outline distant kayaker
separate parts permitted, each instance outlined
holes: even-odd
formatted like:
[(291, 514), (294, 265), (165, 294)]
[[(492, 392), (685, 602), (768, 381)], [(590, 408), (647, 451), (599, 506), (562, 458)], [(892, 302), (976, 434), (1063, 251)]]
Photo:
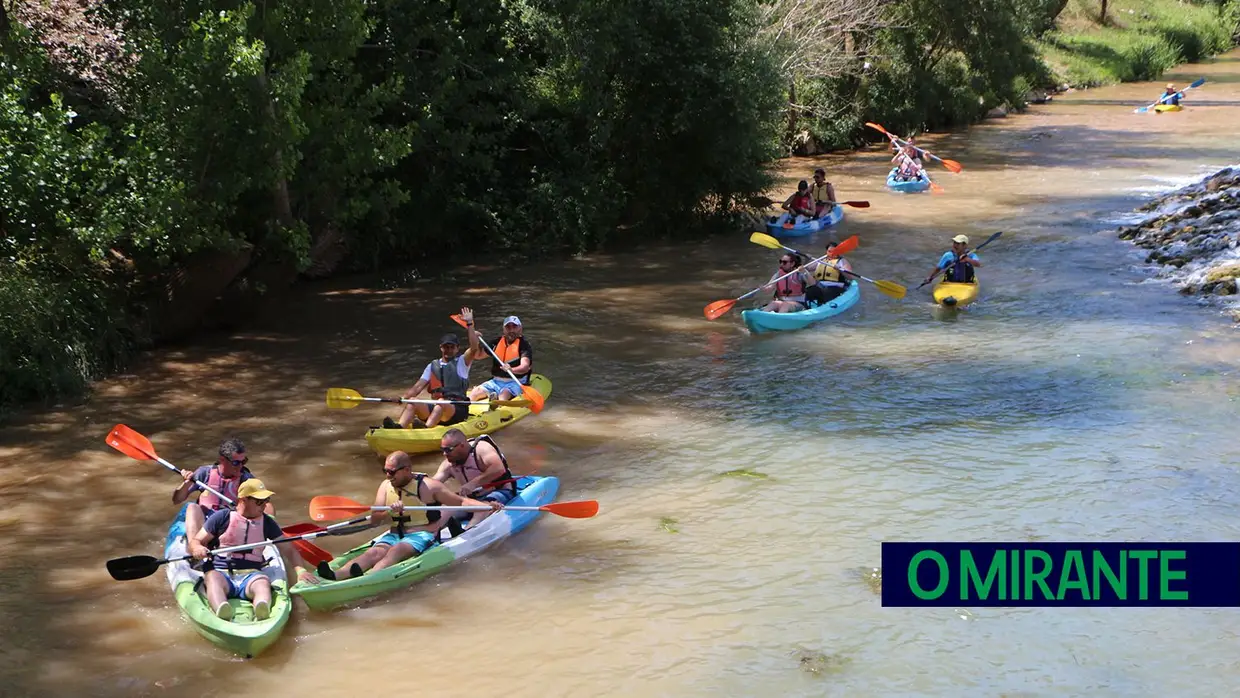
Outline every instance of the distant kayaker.
[[(532, 366), (532, 347), (523, 335), (523, 327), (520, 319), (515, 314), (505, 318), (501, 336), (491, 344), (495, 354), (503, 360), (520, 382), (515, 382), (510, 379), (498, 361), (492, 358), (491, 378), (481, 385), (474, 388), (470, 395), (472, 400), (510, 400), (523, 394), (522, 385), (528, 385)], [(484, 349), (480, 347), (475, 352), (474, 361), (489, 356)]]
[(798, 183), (797, 192), (791, 195), (780, 207), (788, 211), (794, 219), (799, 219), (794, 222), (800, 222), (799, 217), (803, 216), (811, 219), (814, 215), (814, 210), (813, 199), (809, 192), (809, 185), (804, 179)]
[(320, 577), (330, 580), (346, 579), (361, 576), (369, 569), (380, 570), (422, 553), (436, 543), (439, 532), (452, 518), (449, 512), (431, 511), (416, 509), (405, 511), (404, 506), (488, 506), (495, 510), (503, 508), (499, 502), (484, 502), (455, 494), (439, 482), (421, 473), (413, 473), (410, 456), (401, 450), (388, 454), (384, 464), (385, 480), (380, 484), (375, 497), (374, 506), (392, 507), (387, 510), (373, 511), (370, 517), (370, 524), (378, 524), (387, 518), (391, 523), (390, 530), (374, 541), (371, 548), (359, 556), (345, 569), (333, 570), (327, 562), (320, 562), (316, 569)]
[[(208, 516), (218, 511), (228, 509), (230, 505), (197, 484), (197, 479), (235, 502), (240, 485), (254, 476), (247, 467), (248, 459), (243, 441), (236, 438), (228, 438), (219, 445), (217, 462), (202, 466), (194, 470), (180, 470), (184, 482), (172, 493), (173, 504), (183, 504), (194, 492), (202, 492), (195, 504), (186, 510), (185, 524), (187, 540), (193, 540)], [(269, 507), (266, 513), (274, 515), (274, 510)]]
[(782, 313), (797, 312), (805, 309), (806, 295), (806, 288), (815, 282), (805, 270), (801, 269), (783, 279), (778, 278), (792, 271), (801, 265), (802, 261), (800, 257), (791, 253), (786, 253), (779, 261), (779, 270), (772, 277), (770, 282), (762, 288), (767, 289), (773, 289), (775, 298), (761, 309), (765, 311)]
[[(458, 335), (450, 333), (443, 336), (440, 341), (441, 357), (428, 363), (419, 380), (402, 396), (410, 400), (428, 388), (432, 399), (454, 400), (467, 403), (469, 390), (469, 371), (474, 357), (479, 351), (478, 335), (473, 325), (473, 311), (465, 306), (459, 315), (466, 322), (470, 345), (466, 352), (460, 353)], [(452, 425), (466, 420), (469, 416), (468, 405), (436, 404), (405, 404), (398, 422), (393, 422), (390, 417), (384, 417), (383, 428), (408, 428), (416, 418), (418, 427), (433, 427), (439, 425)]]
[[(272, 573), (265, 570), (264, 546), (224, 554), (212, 554), (211, 549), (229, 547), (279, 538), (283, 535), (282, 529), (272, 517), (264, 513), (264, 509), (270, 507), (270, 498), (274, 495), (258, 478), (248, 478), (237, 490), (237, 506), (235, 510), (219, 510), (210, 516), (193, 538), (187, 537), (189, 551), (196, 559), (205, 560), (203, 567), (207, 598), (210, 607), (220, 619), (232, 620), (233, 609), (226, 601), (232, 597), (251, 600), (256, 620), (264, 620), (270, 616), (272, 593)], [(304, 563), (294, 547), (287, 543), (276, 545), (284, 560), (285, 570), (298, 569)], [(314, 582), (313, 577), (303, 571), (298, 575), (303, 581)]]
[(944, 275), (944, 281), (960, 283), (972, 283), (975, 278), (974, 269), (982, 267), (980, 260), (975, 252), (967, 252), (969, 238), (963, 234), (952, 237), (952, 249), (944, 253), (930, 275), (925, 279), (928, 284), (941, 270), (945, 270)]
[(835, 254), (834, 250), (839, 243), (830, 240), (825, 246), (828, 256), (826, 260), (812, 265), (808, 270), (815, 282), (806, 289), (806, 300), (809, 307), (826, 303), (842, 294), (853, 281), (840, 271), (852, 271), (850, 263), (844, 258)]
[(907, 142), (899, 148), (896, 154), (892, 159), (892, 163), (897, 165), (897, 179), (901, 180), (918, 178), (923, 167), (922, 151), (914, 145), (914, 137), (910, 136)]
[[(494, 440), (486, 434), (471, 440), (459, 429), (449, 429), (441, 438), (441, 449), (444, 459), (432, 479), (443, 484), (450, 478), (459, 484), (458, 494), (463, 497), (470, 497), (486, 502), (495, 502), (506, 506), (517, 494), (517, 487), (505, 457)], [(494, 512), (491, 511), (459, 512), (455, 518), (470, 520), (469, 526), (475, 526)]]
[(1169, 83), (1160, 99), (1161, 103), (1172, 105), (1179, 105), (1182, 98), (1183, 94), (1177, 91), (1173, 83)]
[(810, 189), (811, 194), (815, 207), (815, 217), (820, 218), (831, 213), (837, 201), (833, 185), (825, 180), (825, 169), (817, 168), (813, 175), (813, 184)]

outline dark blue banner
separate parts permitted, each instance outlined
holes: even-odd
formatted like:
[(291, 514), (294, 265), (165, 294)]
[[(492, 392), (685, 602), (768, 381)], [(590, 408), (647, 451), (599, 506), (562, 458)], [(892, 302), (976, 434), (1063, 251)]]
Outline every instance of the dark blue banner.
[(882, 547), (882, 605), (894, 607), (948, 606), (1003, 607), (1057, 606), (1072, 607), (1240, 607), (1240, 543), (1099, 543), (1077, 542), (1035, 543), (883, 542)]

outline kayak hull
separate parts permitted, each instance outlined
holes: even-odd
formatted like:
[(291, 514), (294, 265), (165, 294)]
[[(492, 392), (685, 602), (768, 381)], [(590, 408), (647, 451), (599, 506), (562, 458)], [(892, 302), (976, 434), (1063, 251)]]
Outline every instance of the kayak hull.
[[(269, 564), (264, 569), (272, 579), (272, 604), (269, 617), (261, 621), (255, 620), (252, 606), (248, 600), (229, 599), (234, 615), (231, 621), (222, 620), (215, 615), (205, 597), (205, 588), (202, 573), (192, 568), (187, 561), (170, 562), (166, 566), (166, 576), (177, 603), (185, 617), (199, 634), (217, 646), (247, 658), (257, 657), (277, 641), (290, 617), (292, 606), (288, 592), (284, 562), (275, 546), (269, 545), (262, 550)], [(188, 553), (185, 535), (185, 518), (187, 507), (195, 504), (189, 501), (182, 508), (169, 529), (165, 542), (164, 558), (174, 558)]]
[(1175, 105), (1162, 104), (1154, 106), (1153, 111), (1160, 113), (1165, 112), (1175, 112), (1182, 111), (1183, 107), (1180, 105)]
[[(387, 429), (380, 427), (370, 427), (365, 436), (367, 443), (375, 453), (384, 456), (397, 450), (412, 454), (438, 452), (443, 433), (453, 428), (460, 429), (469, 438), (492, 433), (512, 425), (533, 412), (528, 407), (499, 407), (491, 411), (486, 404), (479, 403), (470, 407), (471, 417), (465, 421), (449, 426), (437, 426), (433, 428), (405, 429)], [(529, 385), (546, 399), (550, 397), (552, 390), (551, 380), (540, 374), (532, 374)]]
[[(318, 585), (299, 581), (290, 592), (301, 597), (311, 609), (325, 610), (357, 602), (388, 592), (405, 588), (487, 548), (525, 528), (543, 514), (537, 511), (515, 511), (506, 509), (493, 514), (479, 524), (476, 529), (468, 529), (460, 535), (433, 546), (419, 555), (378, 571), (369, 571), (364, 576), (337, 581), (321, 580)], [(524, 476), (518, 480), (519, 493), (507, 506), (540, 506), (553, 502), (558, 491), (558, 479), (554, 477)], [(335, 558), (330, 564), (333, 569), (343, 568), (371, 547), (373, 539)], [(446, 528), (441, 533), (448, 535)]]
[(751, 332), (758, 333), (799, 330), (840, 314), (852, 307), (860, 300), (860, 283), (854, 280), (843, 294), (821, 306), (793, 313), (777, 313), (753, 309), (743, 311), (741, 315), (744, 322)]
[(842, 219), (844, 214), (842, 205), (835, 205), (829, 213), (821, 218), (806, 221), (787, 227), (791, 217), (786, 213), (767, 223), (767, 233), (773, 236), (786, 238), (808, 236), (839, 223)]
[(978, 282), (969, 283), (940, 282), (933, 290), (933, 294), (935, 302), (946, 307), (962, 307), (970, 304), (977, 298), (980, 287)]
[(898, 168), (893, 168), (888, 174), (886, 183), (887, 187), (895, 191), (903, 193), (913, 193), (925, 191), (930, 188), (930, 182), (923, 174), (914, 180), (901, 181), (896, 178), (898, 172)]

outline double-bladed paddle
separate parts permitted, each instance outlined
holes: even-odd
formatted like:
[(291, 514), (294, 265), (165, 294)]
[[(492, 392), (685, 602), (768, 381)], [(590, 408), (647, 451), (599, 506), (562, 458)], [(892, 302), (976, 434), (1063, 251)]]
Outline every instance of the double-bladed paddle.
[[(321, 521), (356, 514), (390, 510), (391, 506), (374, 506), (366, 505), (344, 497), (323, 495), (314, 497), (310, 504), (310, 518)], [(597, 500), (585, 500), (568, 502), (555, 502), (539, 506), (505, 506), (503, 510), (522, 511), (542, 511), (568, 518), (590, 518), (597, 514), (599, 507)], [(489, 506), (462, 505), (457, 506), (404, 506), (405, 511), (482, 511), (491, 510)]]
[[(885, 280), (873, 280), (851, 271), (840, 269), (840, 272), (874, 284), (880, 291), (889, 296), (900, 300), (906, 295), (907, 289), (903, 286), (894, 282)], [(772, 236), (759, 232), (754, 232), (749, 239), (754, 243), (770, 249), (781, 249), (803, 256), (807, 255), (792, 248), (785, 246)]]
[[(963, 168), (957, 161), (942, 158), (917, 145), (913, 147), (929, 157), (940, 162), (945, 168), (954, 173), (960, 173)], [(866, 122), (865, 125), (875, 129), (888, 136), (892, 141), (898, 145), (908, 145), (906, 142), (889, 132), (880, 125), (872, 122)]]
[[(158, 455), (152, 443), (148, 438), (124, 424), (118, 424), (109, 433), (105, 440), (109, 446), (137, 460), (155, 460), (166, 468), (180, 475), (181, 470)], [(330, 560), (334, 557), (326, 551), (308, 542), (301, 542), (294, 545), (302, 557), (314, 564), (321, 560)], [(204, 489), (216, 495), (222, 501), (231, 506), (236, 505), (233, 500), (199, 480), (195, 479), (194, 482)]]
[(460, 401), (378, 397), (364, 397), (357, 391), (347, 388), (329, 388), (326, 397), (326, 403), (329, 408), (344, 409), (352, 409), (364, 402), (399, 403), (410, 404), (448, 404), (455, 405), (492, 404), (500, 406), (525, 407), (531, 406), (532, 402), (526, 399), (504, 400), (474, 401), (466, 400)]
[[(105, 565), (114, 579), (122, 581), (144, 578), (156, 572), (160, 566), (168, 563), (194, 559), (193, 555), (159, 559), (152, 556), (141, 555), (109, 560)], [(368, 517), (363, 516), (352, 520), (341, 522), (314, 532), (284, 537), (253, 543), (210, 550), (210, 556), (226, 553), (291, 542), (303, 542), (308, 539), (335, 533), (334, 529), (342, 528), (363, 521)], [(333, 559), (328, 555), (327, 560)]]
[[(529, 408), (536, 414), (543, 410), (545, 403), (545, 398), (535, 389), (529, 385), (522, 384), (511, 370), (507, 362), (501, 360), (488, 344), (479, 336), (479, 342), (512, 380), (520, 385), (524, 396), (530, 403)], [(470, 330), (467, 322), (458, 314), (452, 314), (451, 319), (459, 325)]]
[(944, 267), (935, 271), (931, 276), (920, 284), (917, 288), (918, 290), (935, 279), (939, 274), (944, 272), (953, 267), (959, 259), (962, 259), (968, 255), (981, 249), (991, 242), (997, 239), (1002, 235), (1002, 230), (993, 234), (987, 239), (975, 248), (968, 250), (957, 258)]
[[(714, 320), (731, 310), (738, 302), (753, 295), (779, 281), (803, 270), (806, 266), (826, 259), (830, 255), (824, 255), (808, 262), (734, 299), (715, 301), (705, 307), (704, 311), (705, 317), (709, 320)], [(855, 249), (859, 243), (858, 236), (854, 235), (839, 243), (835, 249), (835, 253), (839, 255), (847, 254)]]
[[(1155, 102), (1149, 105), (1135, 109), (1133, 113), (1146, 113), (1152, 108), (1166, 102), (1166, 100), (1177, 95), (1183, 97), (1183, 93), (1189, 90), (1197, 88), (1201, 86), (1206, 82), (1206, 78), (1200, 78), (1189, 85), (1185, 89), (1171, 95), (1165, 95), (1161, 97)], [(1155, 113), (1161, 113), (1156, 111)]]

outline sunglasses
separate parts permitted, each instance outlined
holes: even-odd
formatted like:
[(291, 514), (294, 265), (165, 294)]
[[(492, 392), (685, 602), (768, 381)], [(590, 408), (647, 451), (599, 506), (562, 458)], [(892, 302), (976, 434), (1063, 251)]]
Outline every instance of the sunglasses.
[(792, 264), (794, 260), (781, 259), (779, 263), (782, 265), (787, 264)]
[(449, 454), (462, 444), (459, 443), (451, 446), (441, 447), (441, 452), (445, 454)]
[(383, 472), (389, 477), (394, 475), (405, 469), (405, 467), (401, 467), (396, 469), (391, 469), (383, 468)]
[(244, 457), (243, 459), (239, 460), (231, 459), (227, 459), (233, 466), (239, 468), (244, 466), (248, 464), (248, 457)]

